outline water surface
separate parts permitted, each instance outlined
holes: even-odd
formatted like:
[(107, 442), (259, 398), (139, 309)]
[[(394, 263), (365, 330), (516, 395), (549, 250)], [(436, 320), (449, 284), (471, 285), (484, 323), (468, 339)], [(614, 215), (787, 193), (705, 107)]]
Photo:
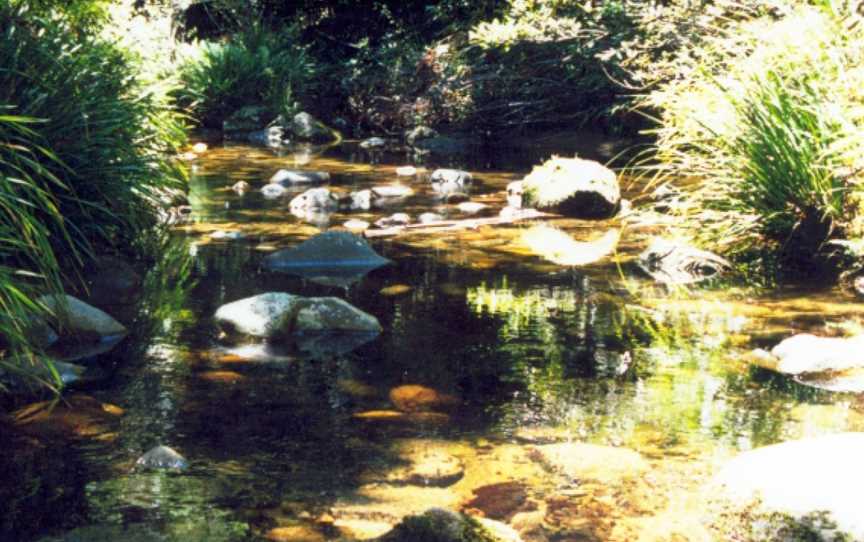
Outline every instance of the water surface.
[[(349, 286), (327, 285), (266, 269), (264, 256), (352, 218), (371, 221), (394, 212), (440, 212), (451, 218), (467, 218), (452, 206), (441, 206), (422, 179), (398, 179), (394, 169), (409, 162), (403, 154), (371, 155), (349, 141), (338, 148), (273, 151), (239, 145), (213, 148), (192, 164), (193, 224), (178, 226), (162, 263), (148, 274), (143, 301), (134, 312), (133, 334), (119, 348), (92, 361), (111, 372), (108, 380), (68, 394), (49, 414), (7, 437), (20, 452), (4, 460), (2, 530), (24, 541), (78, 527), (90, 540), (257, 540), (282, 533), (290, 539), (361, 539), (378, 535), (404, 516), (434, 506), (470, 510), (473, 491), (493, 483), (516, 483), (526, 497), (525, 513), (540, 513), (539, 528), (556, 540), (706, 539), (698, 521), (698, 490), (718, 464), (738, 451), (798, 437), (864, 429), (864, 405), (859, 396), (818, 390), (746, 364), (742, 354), (800, 331), (836, 334), (859, 323), (862, 306), (831, 288), (785, 288), (763, 295), (743, 285), (670, 291), (641, 276), (631, 261), (654, 231), (620, 221), (547, 220), (579, 240), (597, 239), (611, 228), (624, 228), (617, 251), (594, 264), (566, 268), (539, 257), (523, 242), (524, 224), (372, 239), (373, 248), (392, 262)], [(385, 332), (349, 353), (303, 360), (294, 353), (235, 351), (220, 342), (211, 315), (224, 303), (268, 291), (338, 296), (378, 317)], [(279, 167), (329, 171), (332, 189), (346, 191), (399, 182), (412, 187), (416, 194), (392, 208), (333, 214), (327, 224), (312, 224), (290, 214), (287, 197), (268, 201), (257, 191)], [(582, 483), (553, 474), (536, 459), (534, 448), (550, 442), (583, 442), (637, 450), (650, 464), (650, 475), (635, 484)], [(504, 187), (556, 150), (539, 147), (440, 162), (470, 169), (477, 180), (471, 199), (488, 204), (493, 215), (504, 205)], [(395, 473), (425, 453), (458, 458), (464, 475), (446, 488), (400, 481)], [(178, 449), (192, 464), (185, 473), (138, 472), (133, 461), (157, 443)], [(390, 391), (404, 385), (422, 385), (449, 399), (429, 412), (413, 412), (392, 403)], [(604, 142), (585, 139), (582, 154), (603, 151)], [(253, 189), (240, 196), (229, 188), (242, 179)], [(243, 232), (240, 240), (211, 235), (216, 232)], [(627, 183), (629, 198), (639, 200), (639, 187)]]

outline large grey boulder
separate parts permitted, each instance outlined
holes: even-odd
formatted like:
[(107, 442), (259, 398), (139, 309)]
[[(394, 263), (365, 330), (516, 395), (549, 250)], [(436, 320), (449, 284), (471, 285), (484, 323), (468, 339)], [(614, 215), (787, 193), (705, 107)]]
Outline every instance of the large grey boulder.
[(314, 236), (297, 246), (278, 251), (266, 257), (265, 262), (269, 268), (299, 276), (320, 284), (346, 287), (357, 282), (369, 272), (390, 262), (375, 252), (365, 239), (349, 232), (339, 231), (328, 231)]
[(215, 320), (224, 330), (233, 333), (268, 339), (273, 339), (291, 332), (292, 322), (300, 296), (279, 292), (269, 292), (229, 303), (219, 307), (215, 314)]
[(358, 309), (344, 300), (334, 297), (304, 298), (297, 311), (293, 329), (298, 332), (321, 331), (345, 331), (378, 332), (382, 330), (381, 325), (375, 317)]
[[(791, 540), (864, 541), (864, 470), (860, 461), (864, 455), (864, 433), (844, 433), (781, 443), (742, 453), (727, 463), (715, 477), (707, 491), (712, 497), (713, 526), (723, 540), (727, 539), (732, 529), (752, 533), (752, 539), (766, 542)], [(744, 525), (728, 524), (731, 517)]]
[(608, 168), (597, 162), (578, 158), (566, 158), (554, 157), (541, 165), (536, 167), (522, 180), (522, 206), (555, 212), (577, 218), (607, 218), (614, 215), (619, 209), (621, 196), (616, 174)]
[(289, 339), (292, 334), (305, 332), (342, 331), (380, 332), (382, 328), (375, 317), (364, 312), (343, 300), (334, 297), (308, 298), (279, 292), (269, 292), (223, 305), (216, 311), (215, 320), (227, 333), (246, 335), (270, 340)]
[(731, 268), (730, 262), (715, 254), (693, 247), (681, 242), (659, 238), (652, 240), (648, 247), (639, 255), (638, 264), (641, 269), (657, 281), (669, 285), (680, 285), (694, 283), (717, 277)]
[(128, 333), (126, 328), (115, 319), (103, 311), (69, 295), (51, 295), (39, 297), (38, 301), (51, 313), (56, 317), (64, 329), (75, 335), (97, 336), (101, 339), (111, 339), (124, 336)]
[(327, 143), (336, 140), (334, 132), (320, 121), (307, 112), (299, 112), (292, 119), (289, 126), (290, 130), (298, 140), (316, 143)]

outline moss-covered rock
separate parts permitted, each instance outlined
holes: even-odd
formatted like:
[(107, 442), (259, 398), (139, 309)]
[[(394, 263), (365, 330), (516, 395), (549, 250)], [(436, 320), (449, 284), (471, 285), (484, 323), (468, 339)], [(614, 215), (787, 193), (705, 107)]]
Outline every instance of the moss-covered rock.
[(524, 178), (521, 184), (522, 194), (522, 206), (552, 211), (578, 218), (606, 218), (612, 216), (618, 211), (620, 204), (620, 190), (616, 175), (613, 171), (597, 162), (578, 158), (566, 158), (554, 157), (541, 165), (534, 167), (531, 173)]
[(433, 508), (418, 516), (408, 516), (390, 532), (377, 539), (380, 542), (505, 542), (505, 539), (493, 534), (478, 521), (468, 516), (437, 508)]

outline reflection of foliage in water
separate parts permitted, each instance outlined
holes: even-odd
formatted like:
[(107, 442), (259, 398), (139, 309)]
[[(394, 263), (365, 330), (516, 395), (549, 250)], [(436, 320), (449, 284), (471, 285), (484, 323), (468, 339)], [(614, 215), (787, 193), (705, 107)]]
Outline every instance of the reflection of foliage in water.
[(499, 315), (507, 318), (501, 332), (502, 337), (516, 336), (532, 323), (545, 323), (549, 316), (560, 311), (575, 311), (579, 302), (573, 290), (554, 287), (530, 290), (524, 293), (515, 293), (508, 285), (508, 278), (504, 275), (500, 286), (490, 288), (484, 283), (467, 291), (467, 302), (476, 313)]
[(142, 514), (146, 514), (148, 521), (147, 526), (160, 525), (159, 530), (167, 542), (227, 542), (245, 539), (248, 534), (248, 524), (231, 519), (230, 513), (213, 508), (209, 500), (215, 492), (212, 486), (216, 483), (210, 478), (199, 476), (179, 475), (161, 472), (135, 473), (118, 477), (101, 484), (91, 484), (88, 488), (88, 498), (93, 508), (105, 515), (98, 518), (101, 523), (124, 524), (142, 520)]
[[(484, 287), (473, 290), (469, 298), (479, 310), (501, 313), (505, 320), (499, 337), (514, 359), (514, 377), (524, 389), (507, 408), (501, 427), (506, 431), (528, 426), (555, 427), (574, 438), (664, 447), (698, 442), (748, 448), (810, 433), (847, 427), (852, 419), (846, 414), (819, 411), (819, 404), (830, 400), (830, 395), (797, 385), (790, 380), (750, 369), (736, 358), (740, 352), (733, 346), (748, 322), (723, 303), (673, 303), (684, 291), (651, 306), (597, 301), (598, 295), (576, 294), (572, 289), (533, 291), (521, 295), (508, 288), (488, 289)], [(804, 403), (792, 414), (789, 409), (790, 401)]]

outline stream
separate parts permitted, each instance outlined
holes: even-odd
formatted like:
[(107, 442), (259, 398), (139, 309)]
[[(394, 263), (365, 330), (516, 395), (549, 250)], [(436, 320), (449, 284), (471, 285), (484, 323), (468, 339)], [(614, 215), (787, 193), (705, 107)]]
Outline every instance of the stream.
[[(488, 517), (517, 529), (526, 541), (712, 540), (701, 522), (700, 492), (718, 466), (740, 451), (795, 438), (864, 429), (864, 400), (860, 395), (826, 391), (747, 364), (744, 353), (802, 331), (833, 335), (860, 322), (863, 306), (833, 287), (782, 286), (766, 294), (739, 284), (667, 290), (640, 272), (633, 261), (656, 230), (621, 220), (590, 221), (556, 218), (542, 221), (581, 241), (597, 239), (614, 227), (622, 231), (616, 251), (594, 263), (566, 267), (546, 259), (524, 241), (530, 222), (373, 238), (369, 244), (391, 262), (348, 284), (325, 283), (267, 269), (263, 257), (354, 218), (370, 222), (396, 212), (438, 212), (449, 218), (468, 218), (453, 205), (441, 205), (421, 177), (397, 177), (395, 169), (408, 163), (404, 154), (368, 152), (353, 141), (334, 147), (276, 151), (242, 145), (215, 146), (190, 163), (192, 223), (175, 226), (161, 262), (147, 272), (140, 302), (129, 310), (132, 333), (116, 349), (93, 360), (109, 377), (74, 389), (7, 439), (11, 450), (0, 463), (1, 532), (15, 540), (159, 541), (364, 540), (381, 536), (406, 516), (437, 507)], [(295, 354), (231, 348), (220, 342), (212, 315), (225, 303), (272, 290), (308, 296), (337, 296), (378, 318), (384, 332), (349, 352), (303, 358)], [(389, 208), (333, 213), (327, 225), (310, 223), (289, 213), (289, 198), (265, 199), (258, 190), (280, 167), (330, 172), (330, 188), (348, 191), (395, 183), (411, 186), (415, 194)], [(463, 167), (475, 176), (470, 199), (486, 204), (492, 217), (505, 205), (504, 188), (555, 152), (605, 160), (615, 152), (615, 142), (587, 137), (425, 165)], [(159, 443), (175, 448), (190, 462), (184, 472), (141, 471), (133, 465), (140, 455)], [(554, 456), (554, 446), (570, 446), (592, 457), (591, 472), (573, 476)], [(624, 196), (639, 205), (641, 185), (623, 180)], [(239, 180), (253, 187), (242, 195), (230, 189)]]

